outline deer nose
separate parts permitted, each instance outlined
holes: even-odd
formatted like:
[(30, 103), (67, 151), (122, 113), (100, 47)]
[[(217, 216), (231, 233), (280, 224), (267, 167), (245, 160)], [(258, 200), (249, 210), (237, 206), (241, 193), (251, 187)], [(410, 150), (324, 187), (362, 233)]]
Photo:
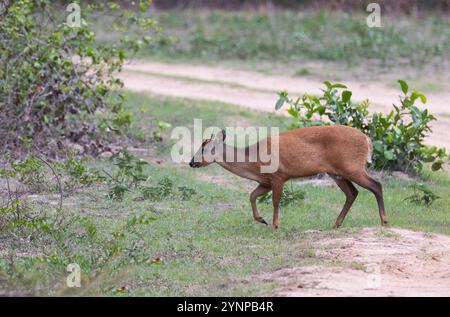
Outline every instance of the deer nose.
[(191, 167), (195, 166), (194, 165), (192, 161), (189, 163), (190, 168)]

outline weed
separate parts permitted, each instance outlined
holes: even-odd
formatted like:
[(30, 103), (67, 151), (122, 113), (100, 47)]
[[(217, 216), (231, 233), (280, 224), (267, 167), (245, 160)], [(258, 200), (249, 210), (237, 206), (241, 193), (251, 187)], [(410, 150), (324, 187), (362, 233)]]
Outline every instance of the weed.
[(172, 180), (168, 177), (164, 177), (154, 186), (141, 187), (141, 192), (144, 199), (155, 201), (159, 201), (165, 198), (172, 197), (178, 197), (182, 200), (190, 200), (193, 196), (197, 194), (196, 190), (192, 188), (185, 186), (179, 186), (177, 189), (179, 190), (174, 190), (174, 184)]
[(158, 121), (157, 123), (158, 129), (154, 131), (153, 130), (153, 135), (154, 139), (158, 141), (162, 141), (162, 133), (167, 130), (171, 128), (172, 126), (171, 124), (163, 121)]
[(161, 200), (170, 196), (173, 192), (173, 181), (169, 179), (171, 178), (165, 177), (163, 179), (158, 182), (156, 186), (150, 186), (142, 187), (141, 190), (144, 199), (155, 201)]
[(25, 160), (12, 163), (11, 168), (13, 173), (12, 175), (17, 177), (17, 178), (22, 184), (27, 185), (32, 192), (41, 192), (45, 190), (49, 187), (46, 181), (45, 176), (45, 169), (42, 161), (37, 158), (34, 154), (29, 154)]
[(413, 190), (414, 191), (413, 195), (410, 196), (405, 198), (404, 200), (413, 203), (417, 205), (423, 205), (427, 207), (431, 206), (435, 201), (436, 200), (442, 198), (437, 195), (426, 185), (422, 183), (418, 183), (420, 184), (415, 184), (410, 186)]
[(179, 186), (178, 189), (179, 192), (182, 200), (190, 200), (193, 196), (197, 194), (196, 190), (192, 188), (190, 188), (186, 186)]
[(78, 187), (88, 186), (98, 182), (104, 181), (105, 177), (101, 176), (99, 171), (90, 171), (86, 165), (87, 157), (85, 156), (79, 159), (72, 153), (70, 153), (67, 159), (61, 162), (55, 163), (56, 168), (59, 170), (61, 175), (64, 179), (64, 190), (66, 194), (71, 191)]
[[(299, 201), (304, 200), (305, 196), (305, 192), (299, 189), (295, 189), (291, 184), (291, 186), (287, 186), (283, 191), (281, 200), (280, 201), (281, 206), (287, 206)], [(266, 193), (265, 195), (261, 196), (258, 200), (258, 202), (267, 204), (271, 204), (272, 202), (272, 193)]]
[(142, 182), (146, 181), (149, 177), (143, 173), (143, 165), (147, 164), (146, 162), (128, 152), (127, 148), (123, 148), (123, 149), (112, 155), (110, 159), (113, 164), (118, 168), (117, 171), (111, 174), (105, 171), (109, 185), (108, 197), (113, 199), (122, 200), (125, 193), (138, 186)]

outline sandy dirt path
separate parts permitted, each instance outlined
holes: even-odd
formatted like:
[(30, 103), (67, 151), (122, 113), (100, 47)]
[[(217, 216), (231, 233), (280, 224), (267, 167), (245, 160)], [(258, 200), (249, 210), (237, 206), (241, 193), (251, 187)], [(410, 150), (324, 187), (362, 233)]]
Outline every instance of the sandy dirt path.
[[(141, 92), (177, 97), (219, 101), (262, 111), (274, 112), (274, 105), (277, 99), (276, 91), (287, 90), (293, 95), (299, 95), (306, 92), (315, 94), (319, 94), (323, 85), (321, 80), (308, 78), (268, 75), (260, 73), (227, 68), (179, 64), (168, 64), (156, 62), (132, 62), (124, 67), (124, 71), (120, 76), (124, 81), (126, 89)], [(433, 124), (433, 135), (429, 137), (428, 143), (439, 146), (450, 148), (450, 92), (427, 94), (428, 101), (426, 106), (439, 120)], [(367, 83), (346, 81), (345, 83), (353, 93), (354, 99), (361, 100), (368, 98), (371, 103), (371, 110), (386, 112), (392, 107), (392, 103), (398, 103), (399, 90), (389, 89), (382, 83)]]
[(450, 236), (426, 233), (394, 228), (388, 229), (366, 228), (357, 233), (344, 235), (340, 237), (319, 241), (315, 244), (316, 254), (323, 263), (329, 265), (304, 267), (295, 267), (280, 270), (255, 277), (254, 280), (272, 283), (276, 283), (280, 288), (276, 295), (283, 296), (450, 296)]

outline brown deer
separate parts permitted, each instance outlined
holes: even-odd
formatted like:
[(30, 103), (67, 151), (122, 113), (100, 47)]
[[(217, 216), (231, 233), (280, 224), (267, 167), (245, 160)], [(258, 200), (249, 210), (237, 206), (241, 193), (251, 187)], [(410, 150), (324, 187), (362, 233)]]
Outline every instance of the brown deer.
[[(376, 197), (382, 226), (387, 224), (381, 184), (369, 176), (365, 167), (367, 162), (371, 162), (372, 146), (371, 140), (357, 129), (345, 126), (320, 126), (316, 127), (300, 128), (282, 133), (276, 136), (269, 137), (245, 148), (237, 148), (224, 143), (226, 135), (224, 130), (211, 138), (203, 141), (201, 146), (192, 159), (189, 165), (194, 168), (203, 167), (215, 162), (234, 174), (260, 183), (250, 195), (250, 200), (254, 219), (258, 222), (268, 225), (266, 221), (261, 217), (257, 209), (256, 202), (258, 197), (272, 191), (272, 198), (274, 210), (272, 229), (277, 229), (278, 225), (279, 204), (282, 196), (283, 186), (287, 180), (312, 176), (323, 173), (328, 174), (336, 183), (346, 196), (346, 200), (333, 228), (339, 228), (358, 194), (354, 183), (372, 192)], [(264, 145), (270, 152), (272, 141), (278, 142), (279, 153), (270, 153), (272, 155), (277, 155), (278, 167), (274, 173), (262, 173), (260, 168), (266, 164), (261, 162), (259, 153), (255, 161), (247, 160), (252, 152), (256, 151)], [(217, 148), (221, 150), (221, 159), (206, 160), (204, 153), (210, 151), (214, 152)], [(244, 162), (234, 159), (242, 154), (246, 158)], [(231, 160), (229, 155), (224, 153), (233, 153)]]

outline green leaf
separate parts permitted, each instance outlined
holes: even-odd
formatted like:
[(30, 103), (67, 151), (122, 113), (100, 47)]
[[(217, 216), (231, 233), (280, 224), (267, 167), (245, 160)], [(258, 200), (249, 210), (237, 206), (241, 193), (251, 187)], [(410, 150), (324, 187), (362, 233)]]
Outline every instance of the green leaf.
[(337, 83), (336, 84), (332, 84), (331, 87), (332, 88), (342, 88), (346, 89), (348, 87), (343, 84)]
[(322, 115), (325, 113), (326, 109), (326, 107), (322, 105), (318, 106), (317, 105), (316, 109), (319, 114)]
[(413, 91), (410, 98), (411, 98), (412, 102), (414, 103), (416, 99), (420, 97), (420, 93), (415, 90), (413, 90)]
[(347, 103), (348, 102), (350, 101), (352, 94), (352, 92), (347, 90), (344, 90), (342, 93), (342, 98), (343, 102)]
[(405, 94), (408, 92), (408, 87), (407, 83), (403, 80), (398, 80), (399, 83), (401, 87), (402, 92)]
[(143, 13), (145, 13), (148, 9), (149, 5), (149, 1), (145, 0), (141, 0), (139, 4), (140, 11)]
[(392, 135), (390, 134), (388, 134), (387, 139), (389, 143), (392, 143), (393, 139)]
[(287, 93), (285, 92), (280, 92), (279, 94), (279, 98), (277, 102), (276, 101), (275, 110), (278, 110), (283, 106), (287, 99)]
[(388, 160), (393, 160), (395, 155), (392, 151), (388, 150), (384, 151), (384, 157)]
[(298, 118), (299, 115), (297, 111), (291, 107), (292, 108), (290, 108), (286, 111), (293, 117)]
[(158, 127), (162, 130), (166, 130), (171, 128), (172, 126), (171, 124), (164, 121), (158, 121)]
[(431, 168), (433, 171), (437, 171), (441, 169), (443, 164), (443, 162), (442, 161), (438, 161), (438, 162), (433, 163)]
[(427, 99), (425, 95), (421, 94), (420, 97), (422, 103), (425, 104), (427, 101)]

